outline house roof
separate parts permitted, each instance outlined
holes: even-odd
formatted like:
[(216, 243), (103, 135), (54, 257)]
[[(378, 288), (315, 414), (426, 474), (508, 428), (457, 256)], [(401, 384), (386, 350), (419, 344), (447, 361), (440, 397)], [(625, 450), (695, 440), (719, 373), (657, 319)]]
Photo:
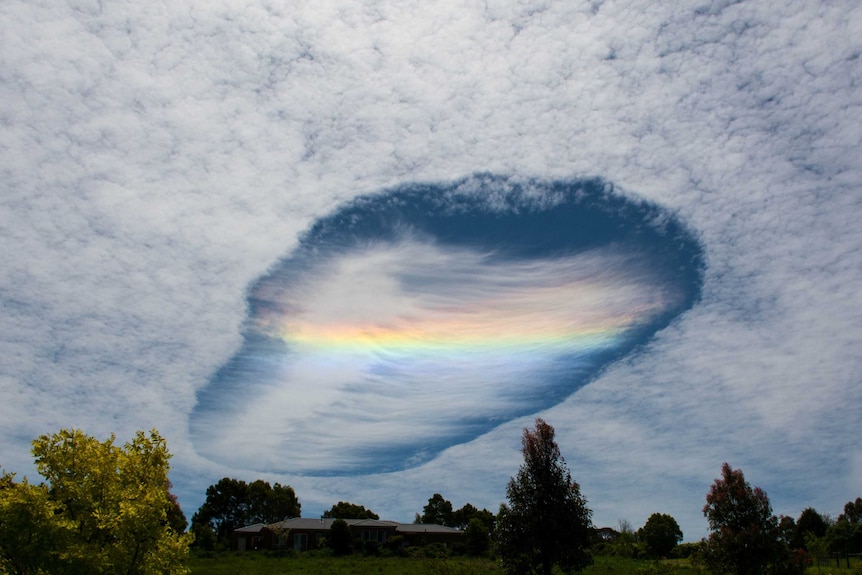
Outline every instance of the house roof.
[(258, 533), (262, 531), (267, 525), (263, 523), (259, 523), (244, 527), (234, 530), (235, 533)]
[(449, 533), (453, 534), (462, 533), (463, 531), (459, 529), (435, 524), (399, 524), (396, 525), (396, 531), (400, 533), (409, 533), (413, 534), (418, 533), (439, 533), (437, 534)]
[[(400, 533), (410, 534), (421, 533), (450, 533), (454, 534), (461, 533), (461, 530), (436, 524), (408, 524), (385, 520), (361, 519), (345, 519), (344, 521), (351, 527), (394, 530)], [(306, 531), (328, 531), (336, 519), (332, 518), (291, 518), (268, 525), (256, 524), (235, 530), (236, 533), (258, 533), (265, 527), (278, 530), (287, 529)]]

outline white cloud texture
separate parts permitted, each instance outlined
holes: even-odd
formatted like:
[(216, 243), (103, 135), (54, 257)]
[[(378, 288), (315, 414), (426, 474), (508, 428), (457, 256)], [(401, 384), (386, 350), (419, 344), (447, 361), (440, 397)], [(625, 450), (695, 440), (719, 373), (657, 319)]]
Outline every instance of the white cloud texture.
[[(197, 393), (241, 345), (248, 287), (297, 245), (299, 233), (352, 197), (411, 181), (451, 181), (478, 171), (546, 178), (598, 175), (679, 215), (697, 234), (707, 254), (702, 301), (643, 348), (543, 416), (556, 427), (563, 451), (602, 525), (624, 517), (637, 526), (653, 511), (672, 513), (692, 540), (704, 533), (703, 496), (725, 459), (771, 495), (776, 511), (796, 516), (806, 505), (834, 514), (858, 494), (856, 432), (862, 413), (859, 348), (862, 331), (860, 192), (860, 69), (862, 10), (852, 0), (825, 3), (694, 1), (662, 5), (652, 2), (422, 2), (238, 2), (160, 3), (8, 0), (0, 27), (0, 290), (3, 324), (0, 334), (0, 463), (9, 470), (30, 471), (29, 442), (35, 435), (74, 425), (98, 435), (158, 426), (176, 457), (174, 482), (189, 515), (200, 503), (206, 486), (225, 475), (254, 479), (254, 471), (215, 464), (197, 455), (188, 433)], [(295, 486), (308, 516), (346, 497), (396, 519), (409, 519), (436, 490), (453, 500), (495, 509), (519, 463), (518, 440), (531, 416), (500, 427), (413, 470), (349, 480), (267, 476)]]

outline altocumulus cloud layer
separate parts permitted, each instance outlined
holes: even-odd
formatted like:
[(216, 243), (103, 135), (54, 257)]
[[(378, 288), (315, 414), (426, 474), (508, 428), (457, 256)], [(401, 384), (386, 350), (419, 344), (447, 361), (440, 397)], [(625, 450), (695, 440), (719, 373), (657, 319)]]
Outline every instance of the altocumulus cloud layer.
[[(862, 492), (862, 458), (855, 432), (862, 417), (862, 297), (860, 133), (861, 12), (856, 1), (819, 2), (690, 0), (664, 5), (649, 1), (345, 2), (211, 1), (183, 3), (7, 0), (0, 21), (0, 440), (0, 465), (30, 475), (29, 439), (66, 425), (126, 438), (136, 429), (158, 426), (176, 454), (172, 479), (188, 514), (199, 506), (206, 486), (225, 476), (288, 482), (297, 489), (308, 517), (341, 499), (362, 503), (384, 516), (408, 521), (436, 490), (451, 500), (495, 509), (519, 461), (519, 433), (538, 414), (556, 426), (563, 451), (603, 526), (624, 518), (637, 527), (654, 511), (674, 514), (691, 540), (704, 533), (703, 495), (725, 460), (768, 491), (778, 512), (793, 515), (810, 505), (833, 515)], [(511, 183), (613, 182), (615, 197), (683, 227), (703, 264), (699, 300), (659, 264), (661, 242), (613, 241), (551, 255), (548, 246), (467, 242), (465, 228), (481, 239), (483, 216), (443, 237), (447, 220), (424, 224), (404, 210), (436, 201), (450, 184), (476, 173), (511, 175)], [(567, 345), (592, 313), (596, 326), (616, 326), (629, 348), (609, 336), (598, 345), (624, 351), (599, 372), (591, 351)], [(412, 433), (367, 446), (364, 434), (386, 434), (386, 421), (358, 413), (379, 398), (406, 410), (416, 427)], [(476, 326), (511, 326), (495, 305), (518, 312), (518, 367), (500, 367), (493, 355), (508, 343)], [(379, 228), (387, 237), (325, 226), (347, 212), (371, 224), (369, 209), (402, 213), (403, 226)], [(439, 420), (440, 396), (423, 384), (433, 377), (436, 385), (458, 390), (457, 417)], [(481, 191), (458, 199), (489, 215), (492, 193)], [(573, 292), (580, 303), (544, 321), (541, 314)], [(313, 393), (291, 393), (309, 370), (320, 374)], [(411, 345), (410, 327), (438, 346)], [(445, 352), (459, 338), (474, 356)], [(447, 380), (442, 355), (461, 363)], [(420, 430), (435, 439), (424, 452), (416, 440)], [(325, 450), (328, 466), (315, 462), (311, 449)], [(346, 305), (347, 294), (367, 300), (362, 308)], [(361, 435), (333, 423), (336, 419), (362, 427)], [(308, 449), (295, 451), (293, 434), (306, 438)], [(371, 459), (393, 471), (369, 474)], [(521, 373), (537, 387), (510, 385)], [(494, 376), (492, 383), (471, 377), (472, 369)], [(577, 367), (585, 378), (556, 377)], [(327, 427), (315, 426), (310, 414), (323, 414)], [(256, 356), (263, 341), (278, 347)], [(406, 202), (386, 209), (385, 197)]]
[(518, 182), (484, 176), (444, 185), (413, 186), (359, 199), (315, 224), (293, 253), (253, 286), (250, 293), (250, 316), (242, 348), (199, 394), (199, 404), (192, 416), (192, 435), (199, 452), (226, 464), (264, 471), (322, 474), (376, 473), (414, 467), (433, 458), (448, 447), (474, 439), (506, 421), (553, 406), (585, 384), (600, 368), (631, 350), (692, 304), (700, 289), (701, 248), (672, 216), (651, 205), (624, 199), (600, 181)]

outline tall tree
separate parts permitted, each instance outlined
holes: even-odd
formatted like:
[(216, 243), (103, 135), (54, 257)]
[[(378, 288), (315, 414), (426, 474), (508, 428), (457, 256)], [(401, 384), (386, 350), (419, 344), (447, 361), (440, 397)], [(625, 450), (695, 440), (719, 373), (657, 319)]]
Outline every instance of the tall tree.
[(473, 556), (482, 556), (486, 555), (490, 547), (491, 542), (489, 529), (482, 520), (475, 516), (470, 519), (468, 524), (464, 531), (465, 542), (468, 553)]
[(453, 522), (452, 526), (466, 531), (471, 519), (477, 518), (485, 526), (489, 533), (493, 533), (496, 525), (496, 516), (491, 512), (484, 508), (480, 510), (468, 502), (453, 513)]
[(565, 573), (578, 572), (593, 562), (588, 550), (591, 528), (591, 512), (586, 505), (586, 499), (581, 495), (578, 483), (573, 480), (556, 442), (554, 428), (541, 419), (537, 419), (533, 430), (525, 429), (522, 438), (522, 450), (524, 461), (515, 477), (510, 479), (507, 489), (508, 504), (501, 505), (498, 521), (497, 546), (506, 572), (512, 574), (534, 574), (550, 575), (555, 564)]
[(454, 522), (453, 507), (451, 501), (445, 500), (441, 494), (435, 493), (428, 501), (427, 505), (423, 507), (423, 513), (421, 517), (421, 523), (428, 524), (437, 524), (447, 526), (453, 526)]
[(249, 514), (247, 519), (249, 523), (273, 523), (287, 518), (299, 516), (301, 508), (293, 488), (288, 485), (282, 485), (276, 481), (272, 486), (267, 482), (259, 479), (249, 484), (248, 489), (249, 504), (248, 508)]
[[(0, 555), (8, 559), (13, 546), (26, 554), (29, 546), (35, 544), (41, 559), (28, 568), (3, 566), (12, 573), (38, 573), (47, 572), (138, 575), (153, 573), (173, 574), (186, 573), (185, 563), (190, 537), (171, 528), (168, 518), (172, 505), (168, 490), (169, 454), (164, 440), (154, 429), (148, 436), (141, 432), (122, 447), (114, 445), (114, 435), (102, 442), (75, 429), (38, 437), (33, 443), (36, 468), (48, 483), (36, 486), (24, 481), (19, 484), (4, 479), (0, 495)], [(14, 539), (27, 533), (27, 542)], [(16, 523), (9, 521), (18, 509)]]
[(828, 528), (827, 535), (830, 550), (846, 556), (850, 554), (862, 553), (862, 498), (858, 498), (854, 501), (848, 502), (844, 507), (844, 512), (838, 518), (835, 523)]
[(782, 540), (777, 518), (773, 514), (767, 494), (758, 487), (753, 488), (747, 483), (741, 470), (733, 470), (727, 462), (722, 465), (722, 477), (715, 480), (707, 496), (703, 512), (708, 521), (711, 532), (707, 541), (704, 559), (711, 571), (717, 575), (760, 575), (768, 565), (776, 565), (786, 559), (787, 550)]
[(214, 531), (217, 541), (226, 543), (234, 529), (257, 523), (273, 523), (289, 517), (296, 517), (300, 515), (301, 506), (292, 487), (275, 483), (274, 487), (264, 480), (257, 480), (249, 484), (241, 480), (225, 477), (207, 488), (205, 502), (192, 517), (192, 530), (196, 533), (204, 533), (208, 528)]
[(352, 538), (349, 526), (345, 520), (337, 517), (332, 524), (327, 542), (335, 555), (340, 556), (349, 554), (351, 551), (351, 546)]
[(828, 528), (828, 524), (823, 516), (814, 509), (810, 507), (803, 510), (794, 525), (794, 532), (790, 544), (791, 548), (797, 549), (799, 548), (808, 550), (807, 541), (813, 537), (819, 539), (825, 536)]
[(370, 510), (365, 508), (364, 506), (342, 501), (339, 502), (323, 513), (321, 518), (350, 519), (371, 519), (375, 520), (380, 519), (378, 515)]
[(638, 532), (638, 539), (644, 543), (647, 554), (654, 558), (660, 558), (668, 556), (675, 546), (682, 540), (683, 534), (676, 520), (670, 515), (658, 513), (653, 513), (648, 519), (645, 524)]
[(205, 501), (192, 518), (193, 531), (197, 531), (199, 526), (210, 526), (219, 542), (225, 542), (233, 530), (248, 525), (248, 492), (247, 484), (243, 481), (226, 477), (207, 488)]

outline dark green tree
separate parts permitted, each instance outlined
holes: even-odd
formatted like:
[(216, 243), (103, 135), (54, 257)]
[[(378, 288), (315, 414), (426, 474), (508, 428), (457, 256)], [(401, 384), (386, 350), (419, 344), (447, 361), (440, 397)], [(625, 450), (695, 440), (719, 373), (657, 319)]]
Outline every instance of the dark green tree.
[(470, 503), (467, 503), (453, 513), (453, 522), (452, 526), (461, 529), (466, 530), (469, 524), (471, 519), (475, 518), (480, 520), (485, 526), (490, 533), (493, 533), (496, 522), (496, 517), (493, 513), (486, 509), (478, 509)]
[(338, 518), (332, 524), (327, 542), (335, 555), (340, 556), (346, 555), (351, 553), (351, 535), (349, 527), (345, 520)]
[(423, 513), (421, 517), (421, 523), (426, 524), (437, 524), (447, 526), (454, 526), (454, 520), (453, 507), (451, 502), (443, 498), (442, 494), (436, 493), (429, 500), (427, 505), (423, 507)]
[(782, 515), (779, 516), (778, 529), (780, 533), (782, 541), (789, 547), (793, 547), (792, 544), (794, 541), (796, 534), (796, 521), (791, 517)]
[(852, 524), (858, 524), (862, 523), (862, 498), (857, 497), (854, 501), (846, 503), (844, 507), (844, 513), (839, 516), (839, 520), (846, 519)]
[(192, 531), (196, 533), (198, 525), (205, 525), (210, 527), (214, 533), (218, 542), (226, 542), (233, 530), (248, 525), (248, 486), (244, 481), (226, 477), (207, 488), (205, 501), (192, 518)]
[(361, 505), (354, 504), (348, 502), (340, 501), (323, 513), (321, 518), (352, 519), (372, 519), (376, 520), (380, 517), (375, 513)]
[(176, 495), (170, 492), (172, 484), (168, 481), (167, 490), (167, 503), (166, 520), (168, 525), (177, 533), (184, 533), (188, 525), (187, 519), (179, 503)]
[(862, 498), (858, 498), (854, 501), (849, 502), (844, 506), (844, 511), (827, 531), (827, 538), (830, 551), (846, 556), (857, 553), (862, 553)]
[(722, 465), (722, 477), (715, 480), (707, 496), (703, 512), (709, 523), (711, 532), (706, 542), (703, 560), (714, 575), (760, 575), (770, 565), (777, 565), (786, 561), (788, 553), (786, 545), (782, 541), (777, 519), (773, 513), (767, 494), (758, 487), (753, 488), (747, 483), (741, 470), (733, 470), (727, 462)]
[(674, 547), (682, 540), (683, 534), (676, 520), (670, 515), (657, 513), (653, 513), (648, 519), (645, 524), (638, 532), (638, 539), (644, 544), (645, 550), (648, 556), (654, 558), (661, 558), (669, 556)]
[(464, 531), (464, 535), (466, 543), (467, 551), (470, 555), (478, 557), (485, 556), (488, 552), (491, 543), (489, 528), (477, 517), (472, 517)]
[(507, 573), (520, 575), (535, 574), (550, 575), (556, 565), (565, 573), (578, 572), (593, 562), (588, 549), (591, 531), (591, 512), (586, 505), (586, 499), (581, 495), (578, 483), (573, 480), (556, 442), (554, 428), (541, 419), (536, 419), (535, 429), (525, 429), (522, 438), (522, 450), (524, 461), (515, 477), (510, 479), (507, 489), (508, 504), (501, 505), (496, 533), (497, 549)]
[(232, 531), (238, 528), (257, 523), (273, 523), (289, 517), (296, 517), (300, 515), (301, 506), (292, 487), (276, 483), (273, 487), (267, 481), (257, 480), (249, 484), (241, 480), (225, 477), (207, 488), (205, 502), (192, 517), (192, 531), (197, 533), (199, 525), (208, 525), (214, 532), (219, 543), (227, 543)]
[(807, 541), (812, 537), (819, 539), (824, 537), (829, 526), (823, 516), (814, 509), (809, 507), (802, 511), (797, 521), (795, 521), (793, 536), (789, 544), (792, 549), (803, 549), (808, 550)]

